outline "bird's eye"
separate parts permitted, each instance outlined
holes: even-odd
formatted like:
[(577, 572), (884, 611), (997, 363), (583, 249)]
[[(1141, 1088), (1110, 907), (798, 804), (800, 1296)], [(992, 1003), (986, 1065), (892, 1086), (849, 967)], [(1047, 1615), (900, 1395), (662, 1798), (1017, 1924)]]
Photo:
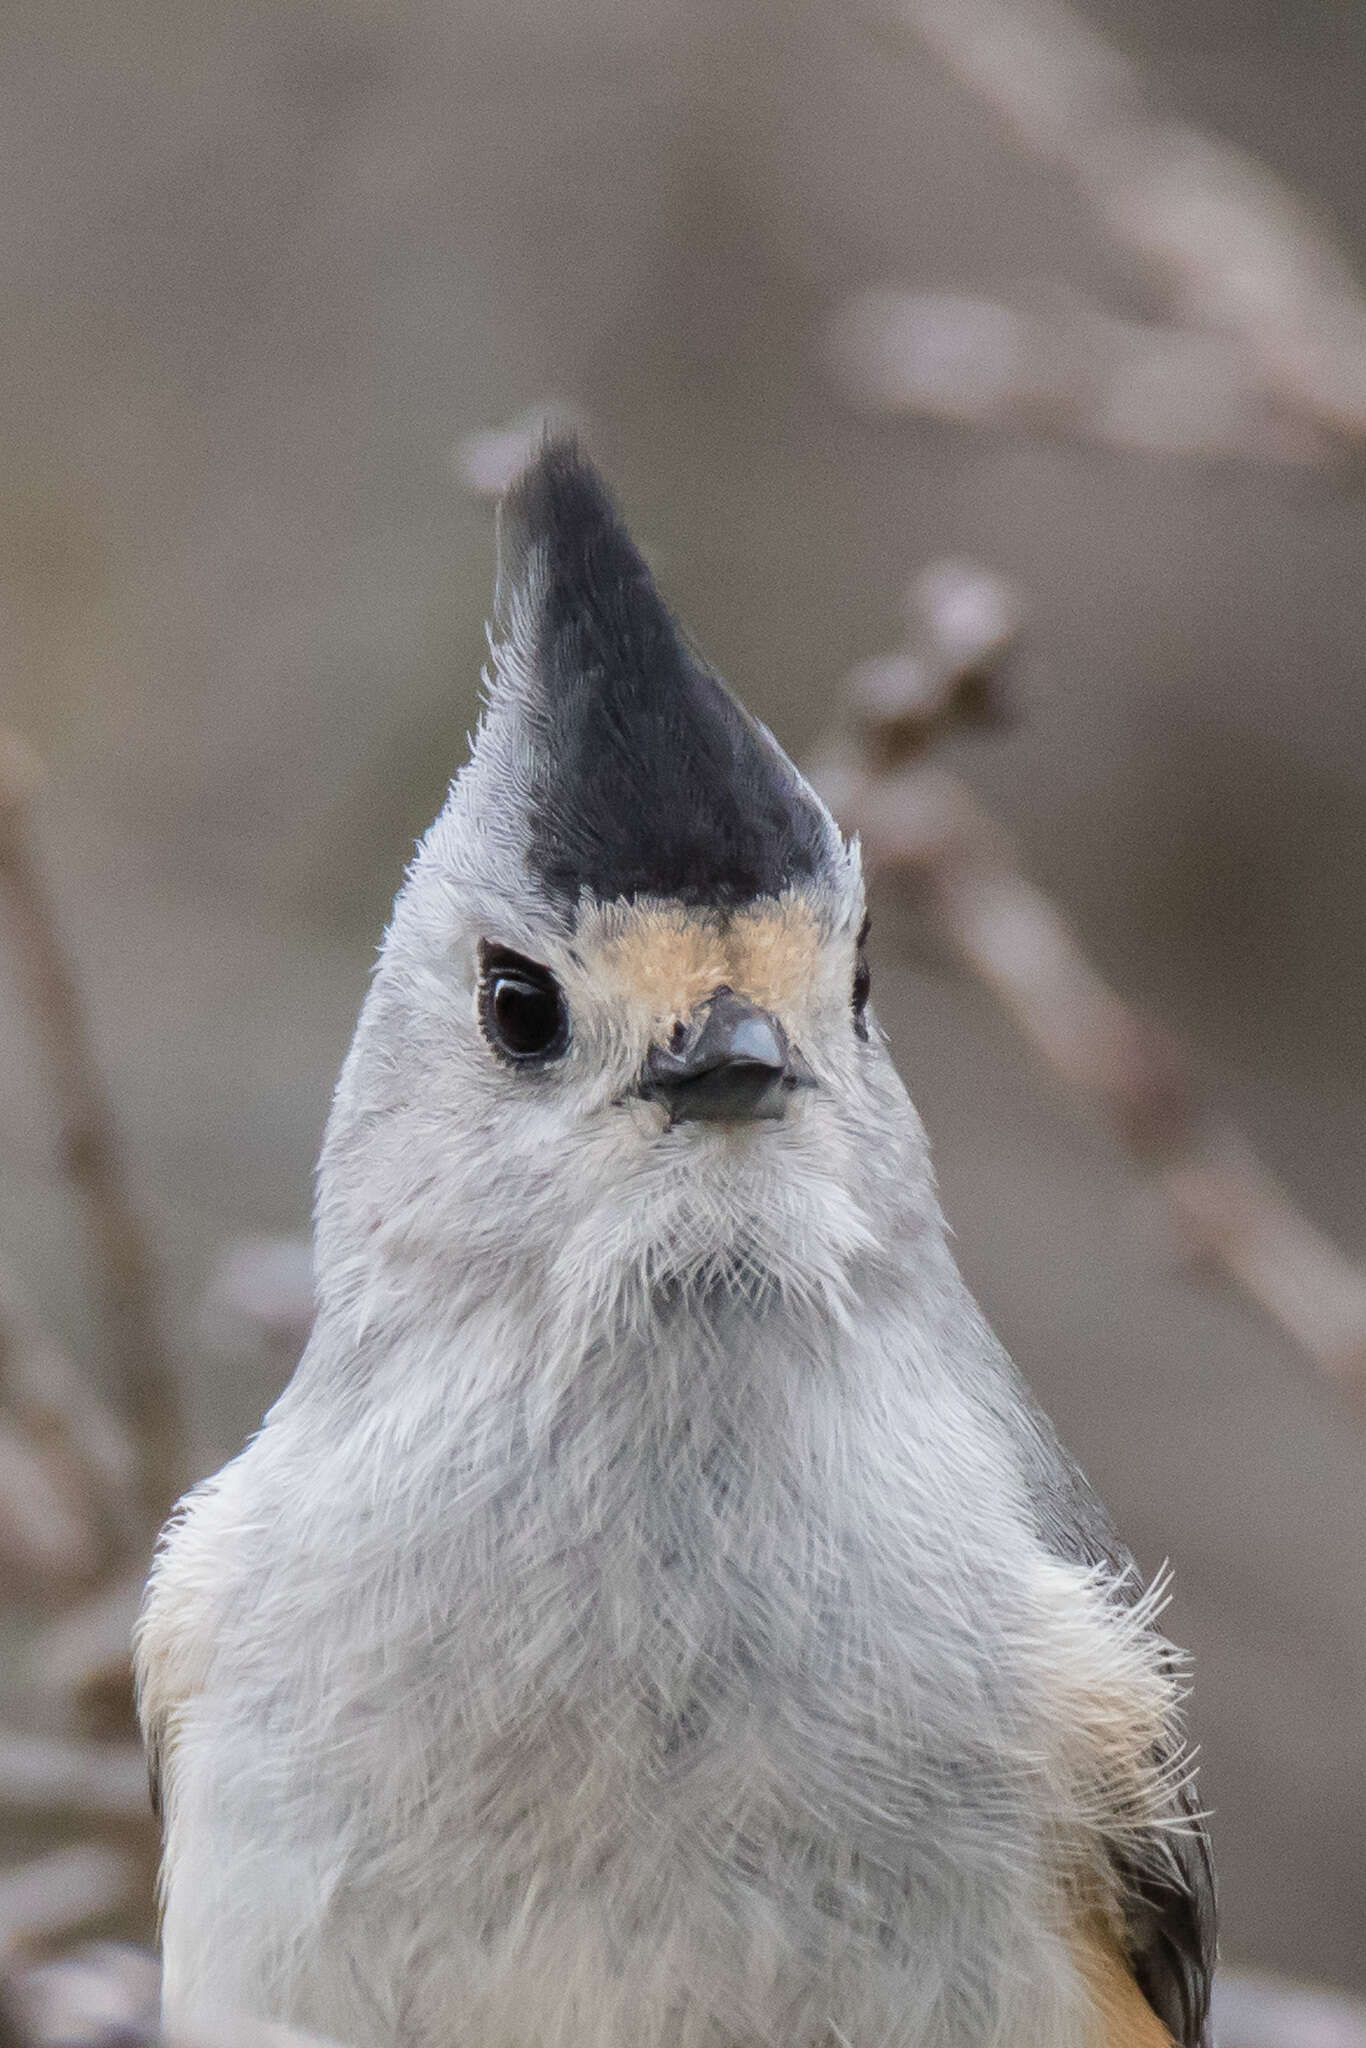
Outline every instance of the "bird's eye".
[(856, 941), (856, 958), (851, 1000), (855, 1031), (859, 1037), (866, 1040), (868, 1035), (866, 1009), (870, 994), (871, 974), (866, 948), (871, 922), (866, 916)]
[(559, 1056), (567, 1049), (569, 1033), (567, 1004), (559, 984), (547, 968), (508, 949), (480, 942), (479, 1022), (494, 1052), (516, 1065), (543, 1062)]

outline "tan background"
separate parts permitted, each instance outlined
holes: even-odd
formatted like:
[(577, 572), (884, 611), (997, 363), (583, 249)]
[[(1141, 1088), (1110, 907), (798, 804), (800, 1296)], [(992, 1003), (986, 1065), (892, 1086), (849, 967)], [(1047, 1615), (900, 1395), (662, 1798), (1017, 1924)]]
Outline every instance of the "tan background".
[[(188, 1350), (206, 1270), (226, 1237), (305, 1225), (312, 1154), (374, 944), (413, 835), (436, 808), (473, 716), (491, 564), (489, 512), (458, 489), (450, 453), (459, 437), (553, 394), (577, 402), (666, 587), (716, 661), (794, 751), (812, 740), (841, 671), (896, 641), (905, 578), (928, 556), (962, 549), (1021, 579), (1034, 604), (1022, 726), (955, 754), (1074, 914), (1105, 969), (1192, 1034), (1212, 1084), (1324, 1226), (1363, 1250), (1366, 736), (1360, 682), (1366, 518), (1360, 474), (1143, 458), (1031, 437), (857, 417), (830, 386), (815, 337), (842, 291), (884, 280), (993, 291), (1046, 272), (1125, 304), (1133, 288), (1075, 194), (931, 61), (816, 0), (591, 0), (572, 8), (521, 1), (11, 0), (0, 35), (0, 250), (8, 331), (0, 373), (3, 713), (48, 759), (42, 840)], [(1004, 1021), (946, 970), (895, 902), (880, 907), (876, 1001), (931, 1131), (966, 1271), (1148, 1567), (1175, 1563), (1174, 1632), (1193, 1647), (1231, 1957), (1366, 1986), (1366, 1451), (1270, 1331), (1237, 1302), (1171, 1270), (1163, 1231), (1107, 1140), (1037, 1072)], [(1366, 246), (1363, 11), (1297, 0), (1094, 0), (1090, 17), (1146, 62), (1159, 100), (1256, 151)], [(91, 1348), (70, 1229), (0, 961), (0, 1244), (76, 1345)], [(194, 1409), (203, 1462), (235, 1445), (271, 1391), (260, 1372), (228, 1375), (202, 1351)]]

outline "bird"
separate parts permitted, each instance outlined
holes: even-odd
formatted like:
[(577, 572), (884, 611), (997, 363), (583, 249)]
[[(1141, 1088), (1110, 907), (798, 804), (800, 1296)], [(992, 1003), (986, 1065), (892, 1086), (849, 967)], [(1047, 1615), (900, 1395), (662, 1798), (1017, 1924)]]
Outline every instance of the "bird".
[(173, 2025), (239, 2013), (376, 2048), (1206, 2048), (1216, 1926), (1211, 1853), (1184, 1728), (1186, 1664), (1161, 1631), (1163, 1581), (1148, 1585), (966, 1288), (952, 1255), (923, 1130), (873, 1012), (861, 853), (769, 732), (740, 705), (670, 611), (598, 471), (575, 438), (545, 438), (503, 496), (483, 706), (469, 756), (405, 876), (335, 1093), (316, 1175), (314, 1330), (292, 1379), (245, 1450), (183, 1500), (160, 1541), (136, 1638), (140, 1711), (162, 1826), (164, 2006)]

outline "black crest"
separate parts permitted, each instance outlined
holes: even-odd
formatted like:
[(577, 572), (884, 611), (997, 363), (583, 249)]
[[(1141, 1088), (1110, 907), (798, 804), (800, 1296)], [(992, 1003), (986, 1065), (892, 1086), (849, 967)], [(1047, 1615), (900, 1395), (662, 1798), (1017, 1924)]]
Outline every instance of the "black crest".
[(830, 859), (829, 822), (788, 760), (692, 649), (667, 608), (595, 470), (570, 440), (549, 442), (503, 501), (499, 609), (529, 673), (532, 696), (526, 707), (534, 744), (530, 863), (549, 894), (573, 901), (584, 887), (601, 900), (654, 893), (696, 904), (730, 905), (773, 894), (818, 872)]

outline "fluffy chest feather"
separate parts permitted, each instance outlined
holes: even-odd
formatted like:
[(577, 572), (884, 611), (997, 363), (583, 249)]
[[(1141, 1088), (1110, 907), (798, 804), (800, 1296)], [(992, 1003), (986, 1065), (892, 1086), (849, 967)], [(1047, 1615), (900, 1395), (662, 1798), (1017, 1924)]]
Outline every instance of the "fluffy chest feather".
[[(162, 1573), (167, 1595), (196, 1547), (238, 1555), (232, 1598), (218, 1605), (210, 1676), (182, 1716), (173, 1774), (167, 1948), (172, 1994), (280, 2013), (358, 2044), (547, 2041), (593, 2006), (596, 2042), (639, 2042), (649, 2014), (674, 2044), (857, 2041), (1079, 2043), (1088, 1998), (1066, 1947), (1071, 1888), (1084, 1876), (1088, 1806), (1104, 1788), (1117, 1699), (1138, 1719), (1153, 1706), (1102, 1612), (1040, 1556), (1002, 1482), (990, 1435), (962, 1401), (914, 1399), (893, 1419), (842, 1384), (755, 1357), (740, 1378), (720, 1354), (611, 1359), (596, 1384), (549, 1411), (430, 1417), (375, 1487), (373, 1441), (333, 1442), (308, 1520), (289, 1515), (303, 1460), (318, 1455), (300, 1410), (283, 1414), (186, 1523)], [(287, 1685), (254, 1647), (285, 1630), (293, 1643)], [(1093, 1741), (1070, 1708), (1059, 1736), (1066, 1687), (1093, 1700)]]

